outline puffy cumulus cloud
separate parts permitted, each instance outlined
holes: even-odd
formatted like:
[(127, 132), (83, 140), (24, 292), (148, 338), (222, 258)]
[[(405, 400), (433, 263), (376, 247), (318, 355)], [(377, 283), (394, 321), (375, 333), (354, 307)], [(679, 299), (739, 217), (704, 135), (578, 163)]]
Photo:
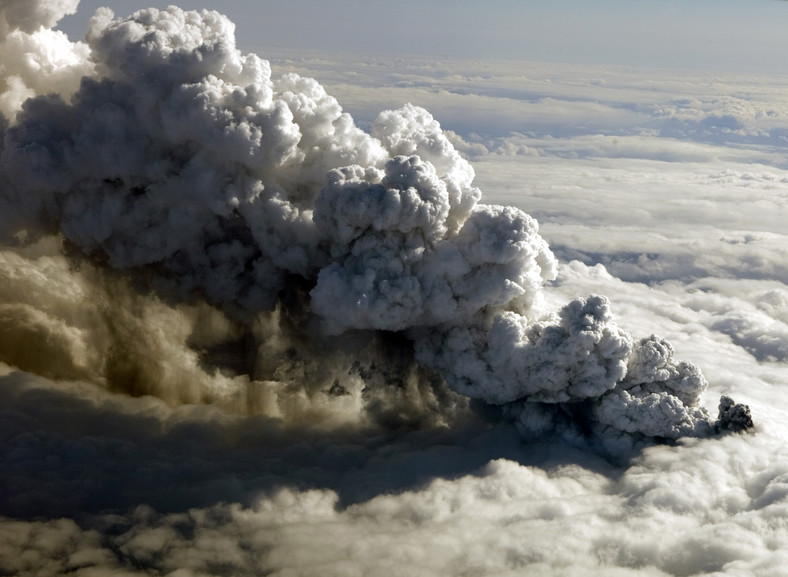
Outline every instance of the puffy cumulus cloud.
[(78, 524), (70, 520), (2, 520), (2, 569), (19, 575), (52, 574), (137, 574), (212, 575), (267, 573), (297, 575), (346, 575), (350, 574), (439, 575), (451, 574), (508, 575), (527, 573), (554, 576), (579, 574), (676, 576), (723, 575), (779, 576), (785, 561), (785, 469), (777, 460), (786, 456), (776, 439), (765, 440), (777, 452), (758, 450), (746, 436), (731, 436), (718, 440), (704, 440), (673, 447), (660, 446), (646, 450), (631, 467), (613, 479), (594, 470), (593, 463), (553, 463), (550, 468), (518, 463), (510, 459), (494, 459), (471, 474), (431, 481), (420, 487), (381, 495), (343, 507), (334, 489), (273, 489), (243, 505), (222, 503), (164, 512), (143, 505), (123, 514), (87, 514)]
[[(253, 55), (243, 55), (235, 48), (232, 23), (215, 12), (193, 13), (175, 9), (142, 11), (130, 19), (112, 20), (110, 12), (99, 11), (86, 38), (102, 80), (86, 80), (69, 105), (56, 98), (29, 100), (8, 132), (5, 159), (9, 188), (28, 219), (16, 226), (58, 226), (86, 252), (103, 255), (113, 266), (124, 268), (155, 264), (180, 277), (186, 290), (201, 289), (214, 301), (237, 302), (241, 308), (270, 308), (287, 273), (309, 274), (320, 257), (308, 208), (327, 170), (340, 162), (372, 163), (382, 156), (381, 146), (357, 129), (334, 101), (314, 83), (290, 77), (281, 82), (282, 97), (275, 98), (268, 63)], [(134, 241), (146, 229), (146, 242)]]
[[(333, 172), (316, 201), (314, 219), (323, 235), (331, 239), (335, 263), (321, 270), (312, 293), (315, 311), (327, 321), (331, 330), (339, 332), (348, 328), (371, 328), (394, 330), (442, 324), (456, 325), (470, 319), (484, 308), (518, 307), (530, 311), (537, 300), (543, 278), (550, 278), (555, 268), (555, 261), (546, 244), (538, 235), (536, 222), (518, 209), (480, 205), (462, 215), (463, 227), (454, 235), (448, 235), (451, 206), (445, 183), (437, 177), (434, 166), (415, 157), (398, 157), (387, 163), (384, 173), (370, 173), (359, 168), (351, 168)], [(355, 309), (356, 315), (346, 313)]]
[[(572, 364), (570, 369), (578, 373), (572, 377), (586, 392), (585, 398), (579, 395), (569, 407), (532, 401), (551, 401), (550, 397), (531, 396), (527, 402), (517, 401), (505, 407), (506, 412), (514, 418), (517, 428), (525, 438), (535, 439), (556, 435), (573, 442), (592, 432), (603, 448), (611, 454), (620, 454), (650, 438), (674, 439), (682, 437), (704, 437), (723, 430), (741, 431), (753, 427), (748, 406), (736, 404), (726, 396), (721, 400), (717, 419), (713, 420), (706, 409), (700, 406), (700, 400), (709, 385), (696, 365), (674, 359), (671, 344), (653, 335), (634, 343), (626, 333), (616, 328), (617, 333), (607, 335), (607, 344), (600, 340), (602, 352), (606, 347), (610, 358), (605, 359), (599, 351), (578, 364), (591, 363), (590, 367), (578, 369)], [(597, 387), (596, 391), (588, 388), (592, 383)]]
[(2, 16), (6, 26), (12, 30), (20, 30), (24, 32), (31, 33), (41, 28), (51, 28), (61, 19), (65, 16), (76, 12), (80, 0), (56, 0), (51, 2), (33, 1), (25, 2), (18, 0), (5, 0), (2, 7)]
[(448, 228), (452, 231), (457, 230), (462, 224), (469, 211), (481, 196), (479, 189), (472, 186), (475, 173), (470, 164), (461, 156), (435, 119), (424, 109), (409, 104), (397, 111), (383, 111), (372, 124), (372, 134), (377, 137), (393, 155), (417, 155), (434, 164), (446, 183), (449, 196), (450, 206)]
[(753, 311), (751, 316), (742, 311), (730, 311), (719, 315), (718, 319), (714, 321), (712, 328), (730, 336), (733, 342), (749, 351), (756, 358), (763, 361), (784, 361), (788, 356), (788, 328), (785, 324), (757, 311)]
[[(185, 574), (212, 575), (228, 572), (284, 572), (295, 575), (311, 575), (317, 570), (328, 575), (366, 574), (435, 575), (468, 571), (483, 575), (543, 568), (563, 557), (560, 566), (565, 571), (576, 570), (594, 556), (582, 542), (590, 535), (581, 530), (564, 541), (573, 554), (546, 545), (561, 529), (563, 519), (575, 515), (589, 519), (589, 508), (573, 502), (605, 486), (604, 478), (585, 471), (565, 470), (551, 474), (504, 460), (491, 462), (479, 476), (466, 476), (455, 482), (436, 481), (419, 491), (381, 497), (338, 511), (335, 492), (321, 490), (301, 491), (283, 489), (249, 507), (219, 505), (166, 516), (141, 507), (128, 517), (97, 519), (98, 524), (113, 525), (118, 534), (102, 547), (93, 530), (83, 530), (69, 522), (52, 523), (38, 522), (16, 524), (17, 534), (6, 546), (10, 554), (24, 547), (39, 551), (49, 539), (59, 544), (58, 555), (46, 560), (54, 571), (141, 567), (165, 573), (178, 570)], [(39, 557), (9, 561), (8, 568), (32, 574), (42, 566)], [(515, 535), (538, 525), (547, 533), (524, 541)], [(469, 547), (463, 535), (469, 531), (476, 533), (476, 542)], [(73, 558), (85, 550), (82, 567)], [(194, 552), (194, 540), (200, 543), (199, 553)]]
[(560, 311), (558, 322), (529, 324), (525, 317), (510, 312), (495, 318), (487, 334), (480, 333), (480, 327), (454, 327), (445, 333), (435, 333), (417, 343), (417, 353), (423, 362), (441, 367), (454, 387), (465, 394), (499, 404), (526, 398), (533, 401), (556, 403), (597, 397), (615, 386), (626, 374), (626, 359), (632, 349), (631, 338), (611, 323), (607, 299), (597, 296), (575, 300)]
[[(382, 112), (365, 134), (316, 81), (289, 74), (273, 80), (268, 62), (236, 49), (233, 23), (215, 11), (190, 12), (175, 8), (141, 10), (124, 19), (103, 8), (94, 15), (86, 38), (96, 76), (85, 78), (68, 103), (56, 93), (26, 100), (6, 131), (0, 161), (4, 210), (3, 238), (13, 244), (57, 233), (91, 262), (130, 272), (157, 296), (133, 293), (130, 284), (98, 291), (119, 314), (86, 314), (90, 326), (32, 309), (29, 301), (13, 302), (2, 310), (8, 342), (46, 343), (50, 365), (40, 372), (51, 377), (85, 378), (134, 394), (157, 394), (173, 402), (211, 401), (288, 418), (305, 418), (321, 402), (341, 414), (383, 415), (416, 409), (412, 422), (458, 405), (454, 392), (502, 405), (530, 432), (541, 429), (527, 423), (539, 406), (556, 428), (569, 414), (596, 432), (670, 438), (712, 430), (696, 394), (705, 380), (692, 365), (673, 363), (669, 353), (644, 362), (659, 349), (648, 340), (633, 348), (632, 338), (615, 326), (605, 298), (576, 299), (552, 316), (542, 305), (542, 282), (554, 278), (557, 264), (534, 219), (516, 208), (480, 204), (473, 171), (428, 112), (412, 105)], [(31, 371), (36, 369), (24, 347), (8, 345), (5, 360)], [(203, 343), (205, 319), (217, 319), (223, 328)], [(390, 362), (380, 348), (394, 349)], [(227, 355), (234, 346), (247, 352)]]
[(13, 119), (21, 105), (28, 98), (39, 95), (55, 93), (67, 98), (77, 90), (82, 77), (92, 73), (93, 66), (89, 58), (89, 49), (83, 42), (72, 43), (64, 33), (50, 29), (63, 17), (76, 11), (78, 0), (40, 1), (7, 0), (0, 8), (0, 113), (8, 118)]
[[(673, 438), (685, 435), (708, 434), (708, 415), (704, 409), (698, 407), (699, 399), (709, 384), (696, 366), (686, 362), (676, 362), (673, 358), (673, 348), (668, 342), (653, 335), (640, 341), (629, 361), (627, 376), (614, 392), (601, 398), (594, 412), (601, 423), (608, 424), (620, 430), (632, 432), (638, 431), (649, 436)], [(718, 427), (727, 429), (730, 422), (721, 406)]]

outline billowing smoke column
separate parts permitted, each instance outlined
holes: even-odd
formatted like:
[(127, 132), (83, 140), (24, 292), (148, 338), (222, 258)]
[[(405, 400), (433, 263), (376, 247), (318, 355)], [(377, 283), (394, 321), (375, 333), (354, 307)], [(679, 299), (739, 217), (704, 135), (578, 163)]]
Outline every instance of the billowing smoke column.
[[(43, 43), (64, 38), (47, 29), (76, 3), (22, 2), (5, 3), (2, 28), (4, 140), (0, 161), (1, 239), (19, 253), (53, 235), (63, 238), (80, 279), (102, 278), (104, 300), (125, 285), (127, 310), (151, 288), (161, 308), (203, 320), (186, 323), (178, 339), (205, 354), (183, 353), (192, 364), (225, 366), (195, 397), (205, 400), (211, 386), (246, 389), (247, 409), (283, 415), (296, 380), (318, 382), (299, 391), (354, 399), (356, 410), (369, 410), (389, 394), (374, 391), (373, 383), (399, 381), (403, 399), (409, 386), (439, 406), (457, 405), (457, 394), (501, 406), (526, 437), (589, 434), (612, 438), (703, 436), (724, 429), (744, 430), (752, 425), (747, 408), (724, 398), (716, 424), (697, 403), (707, 384), (697, 367), (674, 359), (670, 344), (654, 336), (637, 341), (614, 324), (607, 298), (595, 295), (572, 301), (555, 314), (543, 309), (542, 282), (555, 276), (556, 262), (533, 219), (516, 208), (481, 204), (472, 169), (425, 110), (410, 105), (381, 113), (366, 134), (316, 82), (290, 73), (273, 80), (268, 63), (235, 47), (233, 24), (216, 12), (148, 9), (121, 20), (103, 8), (92, 19), (85, 43), (68, 44), (59, 61), (46, 61)], [(65, 376), (125, 385), (128, 392), (158, 392), (148, 380), (169, 378), (165, 372), (147, 372), (135, 367), (168, 346), (130, 344), (172, 329), (136, 330), (134, 312), (124, 321), (105, 315), (89, 326), (61, 315), (39, 339), (49, 342), (56, 323), (60, 335), (96, 331), (114, 343), (103, 351), (54, 346), (76, 368)], [(33, 334), (45, 324), (30, 307), (6, 305), (9, 337)], [(5, 278), (24, 288), (36, 274), (8, 255), (3, 261)], [(226, 376), (238, 348), (249, 351), (248, 377)], [(2, 360), (36, 371), (17, 351)], [(132, 274), (132, 282), (117, 280), (110, 269)], [(36, 57), (39, 74), (23, 68)], [(309, 355), (325, 366), (310, 371)], [(329, 370), (342, 357), (345, 372)], [(351, 361), (353, 349), (364, 351)]]

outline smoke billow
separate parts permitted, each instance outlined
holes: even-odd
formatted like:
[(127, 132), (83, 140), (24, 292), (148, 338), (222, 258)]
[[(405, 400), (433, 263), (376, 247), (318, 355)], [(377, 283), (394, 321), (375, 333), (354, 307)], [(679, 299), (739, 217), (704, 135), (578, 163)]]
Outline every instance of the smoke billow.
[[(85, 43), (72, 43), (49, 28), (77, 3), (6, 2), (2, 16), (2, 111), (6, 118), (0, 162), (0, 236), (7, 248), (0, 256), (2, 361), (50, 378), (86, 380), (129, 394), (155, 394), (173, 403), (206, 402), (289, 420), (426, 424), (450, 423), (469, 411), (469, 398), (500, 406), (526, 437), (582, 435), (611, 440), (697, 436), (752, 427), (748, 409), (724, 397), (716, 423), (698, 403), (707, 383), (697, 366), (674, 359), (672, 345), (654, 336), (637, 340), (615, 325), (607, 298), (596, 295), (575, 299), (556, 313), (545, 309), (542, 284), (555, 277), (557, 264), (534, 219), (516, 208), (482, 204), (474, 173), (427, 111), (410, 105), (382, 112), (366, 134), (317, 82), (291, 73), (273, 79), (268, 62), (236, 49), (233, 24), (218, 12), (147, 9), (122, 19), (101, 8), (92, 19)], [(66, 49), (46, 50), (53, 42), (67, 43)]]
[(93, 68), (88, 47), (82, 42), (72, 43), (64, 33), (50, 29), (63, 17), (76, 11), (78, 0), (61, 0), (49, 2), (37, 1), (29, 2), (11, 1), (3, 2), (0, 12), (0, 113), (12, 120), (24, 101), (34, 95), (55, 93), (67, 98), (77, 90), (82, 76), (92, 73)]

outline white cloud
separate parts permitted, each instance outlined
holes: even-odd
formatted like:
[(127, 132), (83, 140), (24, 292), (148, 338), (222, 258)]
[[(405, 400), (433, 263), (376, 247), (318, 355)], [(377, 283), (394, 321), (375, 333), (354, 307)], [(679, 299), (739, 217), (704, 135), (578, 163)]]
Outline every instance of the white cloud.
[[(58, 446), (74, 474), (92, 465), (88, 461), (100, 456), (105, 465), (88, 490), (83, 479), (73, 481), (71, 499), (90, 499), (79, 524), (66, 519), (47, 521), (4, 520), (3, 568), (26, 576), (37, 572), (139, 574), (147, 570), (206, 575), (269, 571), (298, 575), (363, 573), (437, 575), (471, 572), (482, 575), (533, 572), (550, 576), (589, 571), (593, 574), (698, 575), (716, 571), (722, 574), (776, 575), (785, 559), (785, 441), (764, 430), (755, 435), (683, 442), (675, 447), (652, 447), (623, 469), (613, 469), (595, 456), (556, 447), (511, 448), (524, 462), (499, 457), (472, 471), (342, 506), (347, 490), (326, 488), (274, 488), (284, 482), (301, 483), (311, 478), (335, 487), (338, 476), (368, 484), (408, 475), (405, 468), (416, 463), (421, 474), (434, 469), (441, 460), (467, 464), (495, 439), (485, 432), (468, 445), (446, 436), (401, 438), (390, 445), (367, 441), (300, 437), (278, 440), (249, 417), (207, 418), (195, 411), (142, 408), (149, 400), (108, 399), (84, 408), (82, 425), (64, 419), (37, 443), (15, 441), (13, 448), (31, 455)], [(156, 509), (144, 505), (120, 514), (95, 513), (95, 499), (108, 498), (104, 491), (128, 473), (141, 482), (111, 496), (111, 503), (180, 490)], [(62, 387), (38, 391), (39, 404), (27, 403), (28, 416), (62, 394)], [(255, 445), (236, 444), (228, 434), (240, 427), (256, 437)], [(67, 439), (78, 427), (96, 433), (96, 425), (104, 428), (102, 436)], [(24, 494), (41, 504), (43, 486)], [(336, 468), (337, 458), (354, 464), (353, 470)], [(18, 392), (11, 406), (22, 409), (24, 395)], [(242, 504), (217, 502), (231, 495)], [(142, 437), (135, 423), (148, 429)], [(499, 452), (505, 436), (497, 434)], [(118, 424), (132, 425), (125, 433)]]
[[(214, 13), (188, 13), (172, 8), (117, 22), (105, 11), (94, 21), (87, 41), (103, 82), (86, 81), (69, 105), (52, 97), (31, 101), (7, 129), (4, 148), (0, 315), (0, 447), (0, 572), (21, 574), (351, 574), (778, 575), (786, 561), (786, 372), (788, 301), (785, 237), (784, 109), (779, 79), (709, 78), (526, 64), (516, 74), (500, 63), (304, 62), (330, 89), (302, 75), (271, 73), (266, 62), (236, 50), (229, 21)], [(757, 428), (748, 433), (709, 437), (719, 396), (729, 394), (751, 405)], [(641, 435), (667, 437), (673, 444), (655, 445)], [(360, 130), (339, 102), (360, 117)]]
[(786, 85), (780, 77), (737, 75), (593, 66), (579, 67), (562, 64), (516, 61), (461, 61), (411, 58), (392, 62), (372, 58), (341, 61), (312, 57), (290, 58), (286, 55), (272, 61), (276, 70), (295, 70), (318, 78), (363, 125), (372, 121), (380, 108), (395, 107), (409, 101), (428, 108), (443, 126), (465, 137), (474, 134), (492, 149), (504, 150), (512, 132), (516, 142), (529, 140), (533, 150), (549, 155), (616, 156), (670, 160), (703, 160), (709, 156), (785, 165), (782, 155), (776, 154), (785, 147), (788, 112), (783, 96)]

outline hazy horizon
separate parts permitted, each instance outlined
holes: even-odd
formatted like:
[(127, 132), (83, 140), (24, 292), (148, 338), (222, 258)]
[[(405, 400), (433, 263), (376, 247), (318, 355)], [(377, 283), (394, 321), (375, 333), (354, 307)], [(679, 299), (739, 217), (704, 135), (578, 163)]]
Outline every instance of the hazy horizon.
[[(409, 0), (395, 3), (376, 0), (362, 4), (346, 0), (282, 2), (272, 1), (229, 0), (218, 6), (207, 0), (181, 2), (185, 9), (217, 9), (235, 22), (239, 47), (265, 55), (266, 50), (320, 51), (325, 54), (396, 56), (417, 55), (438, 58), (482, 58), (544, 61), (562, 63), (687, 69), (724, 72), (782, 74), (788, 44), (783, 25), (788, 15), (788, 4), (774, 0), (746, 3), (733, 0), (703, 0), (689, 3), (640, 0), (625, 2), (610, 0), (592, 3), (575, 0), (561, 2), (496, 0), (481, 5), (470, 1), (446, 2)], [(75, 41), (85, 33), (87, 21), (98, 6), (109, 6), (119, 17), (149, 6), (165, 8), (168, 2), (90, 0), (81, 2), (78, 14), (65, 17), (60, 26)]]

